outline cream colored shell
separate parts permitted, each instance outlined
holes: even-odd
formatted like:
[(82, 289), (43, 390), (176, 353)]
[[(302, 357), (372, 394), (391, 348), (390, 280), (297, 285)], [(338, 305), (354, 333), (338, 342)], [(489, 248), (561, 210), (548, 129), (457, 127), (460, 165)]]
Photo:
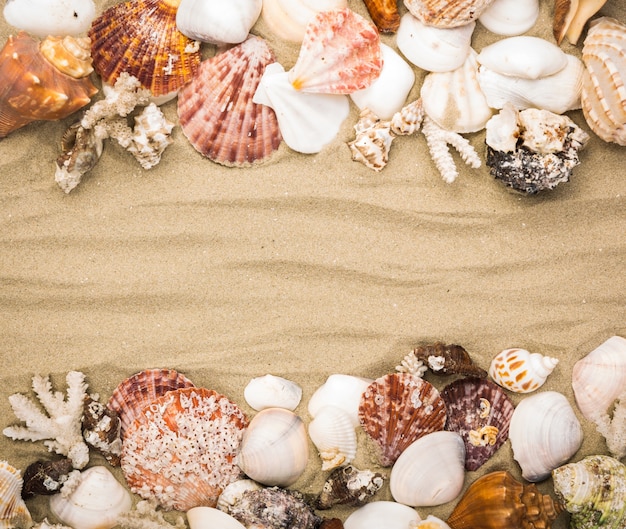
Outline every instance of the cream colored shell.
[(33, 523), (30, 513), (21, 496), (23, 481), (19, 470), (15, 468), (5, 461), (0, 461), (0, 529), (25, 529), (30, 527)]
[(522, 348), (510, 348), (502, 351), (494, 357), (490, 365), (489, 374), (496, 383), (504, 388), (517, 393), (528, 393), (534, 391), (543, 385), (549, 375), (554, 369), (558, 363), (558, 359), (546, 356), (539, 353), (532, 353)]

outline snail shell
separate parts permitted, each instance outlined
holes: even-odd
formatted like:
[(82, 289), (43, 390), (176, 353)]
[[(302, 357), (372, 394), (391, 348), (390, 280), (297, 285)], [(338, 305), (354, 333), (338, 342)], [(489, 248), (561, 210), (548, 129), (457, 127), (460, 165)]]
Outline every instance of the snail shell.
[(519, 393), (529, 393), (541, 387), (558, 363), (558, 359), (542, 355), (538, 353), (531, 353), (524, 349), (514, 348), (504, 350), (494, 357), (490, 365), (489, 374), (496, 383), (506, 389)]

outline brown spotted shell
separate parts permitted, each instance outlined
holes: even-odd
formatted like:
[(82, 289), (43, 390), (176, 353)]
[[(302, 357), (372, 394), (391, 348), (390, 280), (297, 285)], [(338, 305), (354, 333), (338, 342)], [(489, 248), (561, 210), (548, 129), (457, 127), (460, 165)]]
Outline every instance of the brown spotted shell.
[(400, 17), (398, 9), (397, 0), (363, 0), (366, 6), (372, 20), (381, 33), (392, 33), (396, 32), (400, 24)]
[(404, 0), (404, 4), (412, 15), (426, 25), (447, 28), (462, 26), (478, 19), (482, 12), (495, 0)]

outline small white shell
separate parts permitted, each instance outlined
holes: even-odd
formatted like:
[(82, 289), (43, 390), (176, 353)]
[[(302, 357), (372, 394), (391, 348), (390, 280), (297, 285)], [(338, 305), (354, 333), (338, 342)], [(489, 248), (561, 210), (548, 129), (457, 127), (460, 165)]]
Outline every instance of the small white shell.
[(211, 528), (228, 529), (245, 529), (245, 526), (233, 517), (228, 514), (217, 509), (206, 506), (198, 506), (190, 509), (186, 512), (187, 519), (190, 529), (207, 529)]
[(478, 20), (488, 30), (496, 34), (510, 36), (523, 34), (534, 26), (539, 16), (539, 0), (495, 0), (481, 15)]
[(313, 418), (322, 407), (329, 405), (337, 406), (346, 411), (351, 419), (352, 423), (355, 427), (360, 424), (359, 415), (359, 407), (362, 394), (373, 381), (373, 380), (365, 378), (342, 374), (332, 374), (327, 378), (326, 382), (315, 391), (308, 403), (308, 412)]
[(41, 38), (45, 38), (51, 35), (74, 36), (87, 32), (96, 16), (96, 8), (94, 0), (7, 0), (4, 9), (4, 16), (7, 23), (19, 29), (24, 30), (33, 35)]
[(357, 440), (355, 428), (347, 412), (336, 406), (325, 406), (318, 411), (315, 417), (309, 424), (308, 428), (309, 436), (316, 447), (322, 460), (322, 470), (328, 470), (351, 463), (356, 456), (357, 446)]
[(344, 529), (377, 529), (381, 528), (390, 529), (406, 529), (416, 523), (421, 521), (421, 518), (415, 509), (403, 504), (391, 501), (373, 501), (353, 511), (344, 522)]
[(247, 403), (254, 409), (258, 411), (268, 408), (275, 407), (285, 408), (292, 411), (299, 405), (302, 395), (302, 388), (294, 382), (278, 376), (268, 374), (264, 376), (253, 378), (247, 385), (244, 390), (244, 397)]
[(519, 393), (528, 393), (534, 391), (543, 385), (558, 363), (558, 359), (546, 356), (539, 353), (532, 353), (522, 348), (510, 348), (502, 351), (494, 357), (490, 365), (489, 374), (494, 381), (503, 388)]
[(132, 499), (125, 487), (121, 485), (109, 470), (103, 466), (95, 466), (84, 470), (80, 475), (77, 487), (67, 495), (61, 493), (50, 497), (50, 510), (60, 521), (74, 529), (109, 529), (117, 525), (117, 519), (120, 514), (129, 511), (132, 505)]
[(5, 461), (0, 461), (0, 529), (21, 529), (30, 527), (33, 523), (30, 513), (21, 496), (23, 481), (19, 470), (15, 468)]

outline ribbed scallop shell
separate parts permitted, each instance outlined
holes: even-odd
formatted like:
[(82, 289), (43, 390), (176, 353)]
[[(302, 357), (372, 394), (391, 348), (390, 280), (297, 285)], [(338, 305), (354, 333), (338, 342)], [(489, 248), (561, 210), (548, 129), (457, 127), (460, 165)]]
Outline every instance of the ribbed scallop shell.
[(282, 139), (274, 111), (267, 106), (255, 103), (252, 99), (267, 65), (276, 61), (274, 55), (264, 39), (253, 35), (242, 43), (201, 63), (198, 73), (181, 91), (178, 97), (178, 115), (183, 132), (197, 151), (213, 161), (228, 166), (245, 166), (264, 161), (278, 148)]
[(145, 408), (169, 391), (182, 388), (195, 386), (187, 377), (172, 369), (147, 369), (133, 375), (122, 382), (116, 387), (107, 403), (107, 407), (118, 414), (121, 422), (121, 432), (123, 437), (126, 430), (137, 418), (142, 416)]
[(626, 88), (624, 84), (626, 77), (626, 25), (614, 19), (603, 17), (592, 22), (583, 46), (582, 59), (585, 66), (581, 96), (582, 107), (585, 118), (591, 129), (603, 140), (626, 146)]
[(23, 481), (19, 470), (15, 468), (5, 461), (0, 461), (0, 529), (27, 529), (33, 524), (30, 513), (21, 496)]
[(380, 449), (379, 459), (383, 466), (390, 466), (409, 445), (422, 436), (434, 431), (443, 430), (446, 420), (446, 410), (444, 402), (436, 388), (428, 382), (414, 375), (406, 373), (393, 373), (379, 378), (367, 387), (361, 398), (359, 409), (360, 425)]
[(515, 406), (502, 389), (492, 382), (485, 379), (472, 377), (457, 380), (445, 387), (441, 392), (441, 396), (445, 403), (447, 412), (446, 430), (457, 432), (461, 435), (465, 445), (465, 468), (470, 471), (477, 470), (497, 451), (508, 438), (509, 427)]
[(357, 440), (355, 428), (347, 412), (336, 406), (325, 406), (317, 412), (316, 416), (308, 425), (309, 436), (319, 452), (322, 463), (322, 470), (328, 470), (351, 463), (356, 456), (357, 446)]
[(494, 0), (404, 0), (405, 5), (411, 14), (426, 24), (439, 27), (452, 27), (461, 26), (476, 20), (482, 13)]
[(201, 58), (198, 43), (185, 36), (177, 29), (176, 22), (177, 0), (131, 0), (113, 5), (95, 19), (88, 33), (92, 41), (91, 46), (94, 68), (106, 84), (113, 85), (121, 72), (126, 72), (137, 78), (143, 87), (149, 89), (154, 97), (167, 96), (175, 93), (196, 74)]
[(248, 421), (237, 405), (215, 391), (203, 388), (190, 387), (170, 391), (149, 405), (127, 430), (123, 442), (121, 464), (124, 475), (131, 490), (144, 498), (155, 501), (164, 508), (185, 511), (198, 505), (215, 506), (219, 495), (225, 486), (240, 477), (241, 472), (234, 462)]
[(400, 24), (400, 17), (398, 9), (397, 0), (363, 0), (366, 6), (372, 20), (381, 33), (394, 33), (398, 28)]
[(537, 353), (532, 353), (522, 348), (510, 348), (502, 351), (495, 356), (490, 365), (489, 374), (494, 381), (503, 388), (519, 393), (528, 393), (534, 391), (543, 385), (558, 363), (558, 359)]

